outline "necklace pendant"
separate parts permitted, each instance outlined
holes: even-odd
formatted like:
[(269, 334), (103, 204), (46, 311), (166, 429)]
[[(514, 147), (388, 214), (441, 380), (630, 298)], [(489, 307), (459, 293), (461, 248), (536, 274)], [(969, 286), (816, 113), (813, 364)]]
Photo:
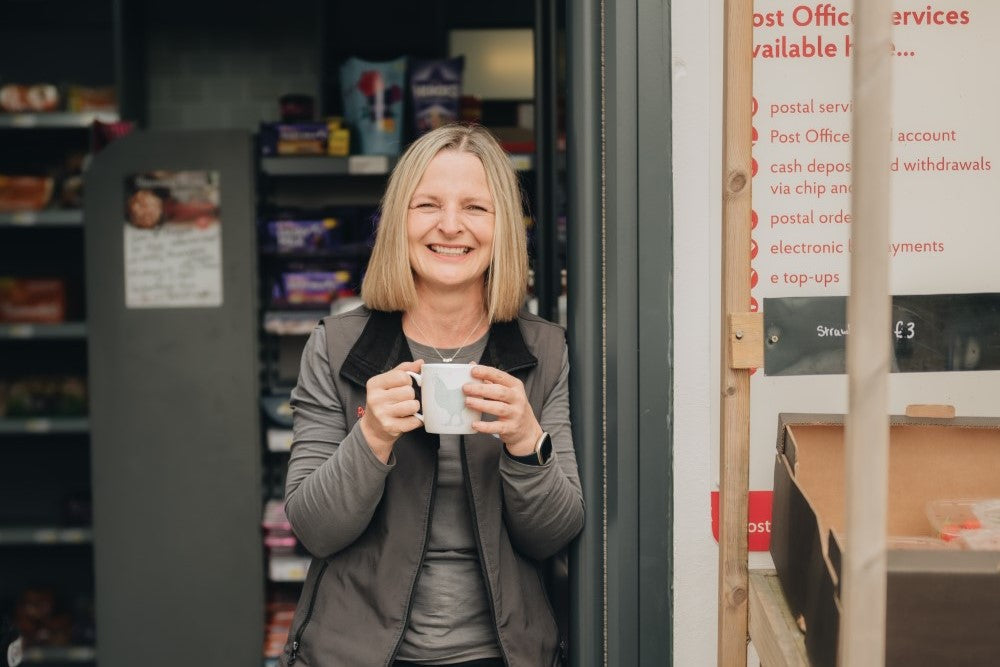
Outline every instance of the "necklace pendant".
[(455, 357), (447, 358), (442, 357), (442, 361), (445, 363), (451, 363)]

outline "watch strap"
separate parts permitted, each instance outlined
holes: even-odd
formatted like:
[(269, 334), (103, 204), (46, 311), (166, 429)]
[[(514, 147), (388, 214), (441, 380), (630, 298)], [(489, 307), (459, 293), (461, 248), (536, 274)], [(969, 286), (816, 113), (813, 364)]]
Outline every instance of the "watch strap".
[(552, 450), (551, 437), (547, 432), (543, 432), (536, 444), (534, 453), (521, 456), (511, 455), (508, 449), (507, 455), (513, 460), (523, 464), (537, 466), (544, 465), (551, 458)]

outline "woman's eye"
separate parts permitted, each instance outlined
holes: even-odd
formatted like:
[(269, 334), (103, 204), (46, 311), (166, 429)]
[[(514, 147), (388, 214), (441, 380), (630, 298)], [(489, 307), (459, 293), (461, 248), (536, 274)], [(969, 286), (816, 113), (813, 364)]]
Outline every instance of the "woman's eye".
[(484, 206), (473, 204), (467, 206), (468, 209), (471, 210), (478, 212), (486, 212), (487, 210)]
[(421, 202), (416, 204), (415, 208), (421, 208), (425, 209), (434, 208), (434, 204), (430, 202)]

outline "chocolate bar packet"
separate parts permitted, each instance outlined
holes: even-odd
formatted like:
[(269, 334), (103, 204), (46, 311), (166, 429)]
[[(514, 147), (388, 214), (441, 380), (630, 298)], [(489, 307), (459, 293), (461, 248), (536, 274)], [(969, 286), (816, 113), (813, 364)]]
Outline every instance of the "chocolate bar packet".
[(418, 136), (429, 131), (458, 120), (464, 64), (464, 55), (448, 59), (422, 60), (413, 61), (411, 66), (410, 87), (415, 128)]

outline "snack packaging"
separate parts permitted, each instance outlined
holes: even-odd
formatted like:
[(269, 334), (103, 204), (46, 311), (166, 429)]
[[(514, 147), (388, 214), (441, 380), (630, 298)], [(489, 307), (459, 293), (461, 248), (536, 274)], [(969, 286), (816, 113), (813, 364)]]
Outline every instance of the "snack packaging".
[(266, 531), (290, 531), (291, 527), (284, 510), (284, 504), (278, 500), (268, 500), (265, 505), (262, 526)]
[(106, 123), (96, 119), (92, 128), (92, 134), (94, 149), (95, 153), (101, 150), (112, 142), (121, 138), (131, 133), (135, 128), (135, 123), (132, 121), (119, 121)]
[(981, 523), (983, 527), (996, 530), (1000, 530), (1000, 498), (989, 498), (974, 503), (971, 508), (973, 513)]
[(335, 218), (326, 218), (319, 220), (274, 220), (266, 222), (264, 231), (265, 235), (264, 242), (265, 247), (272, 248), (279, 253), (308, 252), (316, 252), (332, 249), (341, 242), (341, 227), (339, 221)]
[(261, 154), (265, 156), (282, 155), (324, 155), (327, 151), (328, 127), (326, 123), (308, 122), (306, 123), (270, 123), (262, 124), (260, 134)]
[(57, 279), (0, 277), (0, 322), (11, 323), (26, 323), (39, 324), (64, 322), (66, 315), (66, 290), (64, 280)]
[(350, 130), (343, 126), (343, 119), (339, 117), (332, 117), (327, 120), (328, 131), (327, 150), (327, 154), (332, 156), (347, 157), (350, 153)]
[(464, 65), (464, 55), (453, 58), (433, 60), (417, 60), (411, 65), (410, 84), (415, 127), (418, 136), (429, 131), (458, 120), (462, 86), (462, 77)]
[(351, 272), (346, 270), (334, 271), (297, 271), (282, 273), (279, 280), (275, 284), (272, 291), (272, 300), (277, 305), (306, 306), (327, 305), (336, 298), (339, 293), (349, 289), (352, 277)]
[(60, 105), (60, 97), (58, 89), (52, 84), (37, 84), (29, 85), (10, 83), (0, 87), (0, 111), (20, 113), (29, 112), (49, 112), (57, 110)]
[(1000, 530), (994, 529), (981, 529), (977, 530), (961, 530), (956, 542), (961, 548), (969, 550), (986, 551), (996, 551), (1000, 550)]
[(264, 656), (268, 658), (277, 658), (281, 656), (293, 623), (295, 603), (268, 603), (267, 608), (267, 621), (264, 648)]
[(111, 86), (92, 87), (76, 85), (71, 85), (67, 91), (66, 102), (67, 110), (74, 112), (117, 112), (117, 97), (115, 87)]
[(0, 174), (0, 212), (25, 211), (35, 211), (43, 209), (50, 203), (54, 188), (54, 180), (50, 177), (22, 176), (7, 176)]
[(941, 499), (932, 501), (927, 504), (927, 514), (931, 524), (942, 539), (949, 541), (954, 540), (966, 533), (984, 529), (1000, 531), (1000, 499), (978, 499), (961, 498), (957, 499)]
[(361, 153), (395, 156), (399, 154), (401, 145), (403, 102), (403, 91), (405, 83), (406, 57), (384, 62), (373, 62), (355, 58), (348, 59), (340, 68), (340, 74), (345, 120), (357, 132)]
[(22, 418), (43, 417), (71, 417), (87, 415), (87, 389), (83, 378), (75, 376), (28, 376), (9, 380), (0, 379), (0, 415)]

